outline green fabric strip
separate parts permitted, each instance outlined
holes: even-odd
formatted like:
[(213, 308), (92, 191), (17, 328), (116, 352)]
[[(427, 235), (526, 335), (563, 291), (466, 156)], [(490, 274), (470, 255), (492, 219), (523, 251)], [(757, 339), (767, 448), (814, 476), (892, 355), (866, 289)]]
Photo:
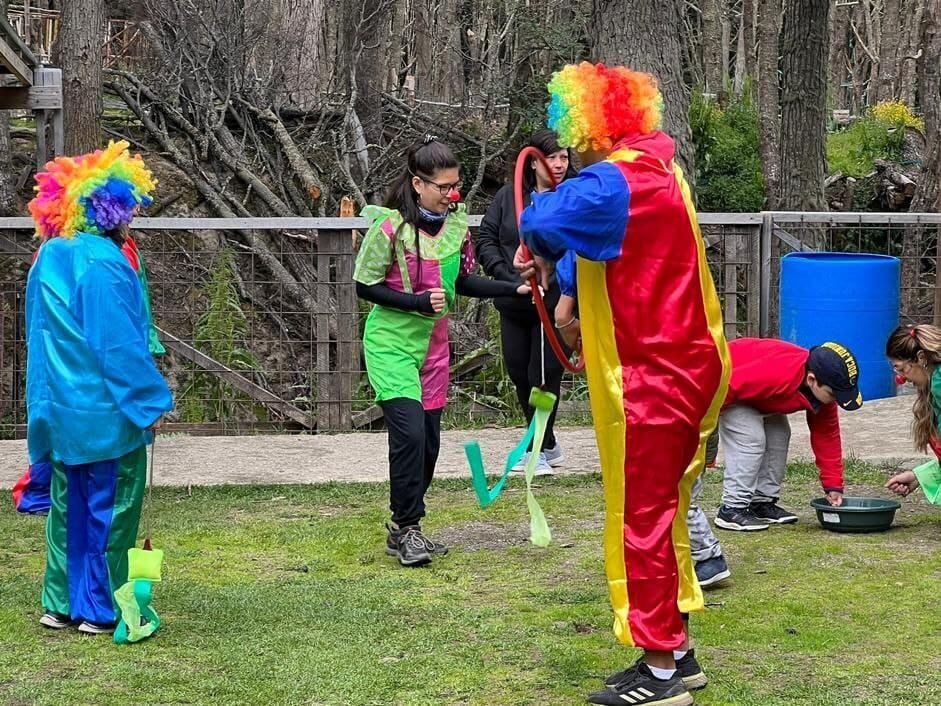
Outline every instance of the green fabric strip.
[(52, 467), (51, 492), (51, 508), (46, 524), (47, 550), (47, 560), (42, 595), (42, 605), (45, 610), (66, 615), (70, 615), (70, 604), (68, 586), (67, 561), (67, 482), (63, 464), (55, 462)]
[(915, 468), (914, 472), (918, 480), (920, 486), (929, 502), (937, 505), (941, 505), (941, 467), (938, 460), (933, 460)]
[[(143, 445), (119, 459), (115, 501), (107, 549), (107, 557), (112, 595), (119, 586), (127, 583), (128, 567), (128, 550), (136, 545), (138, 531), (146, 483), (147, 457), (147, 447)], [(120, 608), (115, 604), (116, 611)]]

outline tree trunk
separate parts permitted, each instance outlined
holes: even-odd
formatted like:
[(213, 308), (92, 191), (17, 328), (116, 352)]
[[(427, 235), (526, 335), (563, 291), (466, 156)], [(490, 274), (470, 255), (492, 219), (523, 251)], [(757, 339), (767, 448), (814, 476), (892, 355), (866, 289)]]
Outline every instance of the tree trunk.
[(779, 32), (781, 24), (781, 0), (758, 0), (758, 61), (759, 131), (762, 168), (768, 209), (779, 210), (781, 201), (780, 194), (781, 170), (780, 156), (781, 134), (779, 71)]
[(926, 7), (926, 0), (902, 0), (901, 16), (903, 23), (903, 27), (901, 47), (899, 51), (899, 72), (898, 93), (900, 100), (910, 107), (915, 106), (915, 101), (917, 82), (917, 62), (919, 58), (919, 52), (923, 52), (923, 18)]
[(885, 4), (881, 22), (879, 59), (875, 98), (874, 102), (895, 99), (898, 95), (898, 78), (901, 18), (900, 13), (900, 0), (885, 0)]
[(104, 9), (104, 0), (69, 0), (62, 4), (59, 33), (53, 51), (55, 64), (62, 68), (65, 139), (65, 152), (72, 155), (91, 151), (102, 146), (100, 119), (102, 111), (102, 80)]
[(850, 102), (847, 98), (847, 92), (843, 85), (848, 77), (847, 52), (847, 34), (850, 30), (851, 7), (839, 6), (834, 8), (831, 14), (831, 20), (828, 79), (833, 100), (833, 107), (837, 109), (845, 109)]
[(592, 0), (592, 13), (589, 26), (591, 53), (594, 60), (612, 64), (621, 64), (636, 70), (648, 72), (657, 77), (664, 102), (664, 128), (676, 141), (678, 158), (689, 180), (693, 181), (694, 169), (693, 148), (688, 116), (689, 106), (689, 91), (683, 80), (681, 64), (680, 29), (680, 17), (678, 5), (672, 0), (647, 3), (630, 3), (619, 0)]
[(740, 19), (736, 44), (733, 90), (736, 97), (741, 97), (743, 92), (748, 70), (746, 59), (747, 52), (745, 38), (745, 13), (743, 12)]
[(746, 73), (750, 78), (755, 79), (758, 73), (756, 51), (756, 29), (757, 9), (756, 0), (743, 0), (742, 9), (742, 14), (745, 49), (745, 59)]
[(263, 37), (256, 53), (257, 70), (262, 74), (271, 73), (272, 103), (276, 108), (287, 105), (306, 111), (316, 110), (322, 102), (324, 92), (332, 73), (324, 70), (326, 65), (326, 20), (324, 0), (252, 0), (253, 8), (250, 13), (256, 21), (267, 20), (258, 28)]
[(414, 0), (413, 6), (415, 29), (416, 89), (419, 99), (450, 104), (460, 103), (464, 97), (464, 74), (461, 47), (461, 28), (458, 19), (458, 0)]
[(826, 175), (826, 134), (828, 23), (830, 0), (786, 0), (782, 31), (781, 146), (781, 174), (780, 193), (782, 206), (787, 209), (807, 211), (826, 211), (827, 207), (823, 186)]
[(720, 5), (725, 5), (721, 0), (703, 0), (701, 5), (702, 15), (702, 29), (701, 40), (705, 80), (704, 92), (713, 94), (718, 98), (723, 90), (722, 77), (722, 45)]
[(918, 89), (921, 111), (925, 120), (926, 146), (921, 173), (911, 207), (912, 212), (936, 212), (941, 210), (939, 199), (939, 183), (941, 183), (941, 0), (926, 0), (923, 22), (923, 35), (922, 53), (918, 63)]

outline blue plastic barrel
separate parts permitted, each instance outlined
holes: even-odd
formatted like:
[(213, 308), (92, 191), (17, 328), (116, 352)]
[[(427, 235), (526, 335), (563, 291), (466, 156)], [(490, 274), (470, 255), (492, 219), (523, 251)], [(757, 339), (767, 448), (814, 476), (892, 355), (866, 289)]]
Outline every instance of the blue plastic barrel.
[(880, 255), (832, 253), (792, 253), (782, 257), (780, 285), (780, 338), (808, 348), (826, 341), (837, 341), (852, 350), (860, 366), (859, 385), (864, 401), (894, 396), (896, 389), (894, 374), (885, 357), (885, 344), (889, 334), (898, 325), (900, 300), (900, 262), (898, 258)]

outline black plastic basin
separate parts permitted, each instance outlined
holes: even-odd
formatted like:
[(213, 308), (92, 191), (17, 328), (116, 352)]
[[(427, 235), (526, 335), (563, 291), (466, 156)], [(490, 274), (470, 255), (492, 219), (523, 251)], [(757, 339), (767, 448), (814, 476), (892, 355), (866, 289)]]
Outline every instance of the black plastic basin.
[(810, 504), (816, 511), (818, 520), (823, 528), (830, 531), (846, 533), (865, 533), (885, 531), (892, 525), (896, 511), (901, 507), (900, 502), (875, 498), (849, 497), (845, 496), (841, 507), (832, 507), (825, 498), (814, 499)]

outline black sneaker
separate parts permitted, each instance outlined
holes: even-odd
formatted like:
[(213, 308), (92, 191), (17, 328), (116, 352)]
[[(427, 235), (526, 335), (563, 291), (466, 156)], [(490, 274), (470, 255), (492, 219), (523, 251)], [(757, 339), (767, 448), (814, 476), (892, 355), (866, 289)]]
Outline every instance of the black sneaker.
[(662, 680), (655, 678), (646, 663), (640, 662), (625, 671), (625, 679), (612, 688), (590, 694), (588, 698), (589, 703), (611, 706), (623, 706), (627, 705), (640, 706), (690, 706), (693, 702), (693, 698), (680, 676), (679, 671), (670, 679)]
[(695, 570), (699, 584), (703, 588), (709, 587), (722, 581), (730, 577), (731, 573), (725, 560), (722, 556), (712, 558), (696, 562), (695, 566)]
[[(684, 657), (676, 662), (677, 673), (688, 690), (696, 690), (704, 688), (709, 681), (695, 657), (695, 650), (690, 649)], [(604, 681), (605, 686), (611, 689), (617, 690), (618, 686), (633, 676), (643, 662), (643, 656), (629, 668), (610, 676)]]
[(687, 689), (691, 691), (705, 688), (708, 683), (708, 679), (695, 657), (695, 649), (689, 649), (684, 657), (676, 661), (677, 670), (679, 675)]
[(750, 509), (753, 514), (760, 519), (772, 524), (792, 524), (797, 523), (799, 518), (793, 513), (780, 507), (775, 500), (766, 502), (755, 502), (751, 504)]
[(728, 530), (739, 531), (756, 531), (767, 530), (770, 524), (765, 520), (760, 519), (748, 508), (730, 508), (725, 506), (721, 506), (718, 511), (714, 522), (717, 527)]
[(427, 544), (428, 540), (424, 536), (418, 526), (410, 526), (401, 529), (395, 533), (395, 551), (390, 553), (388, 545), (386, 551), (397, 557), (402, 566), (419, 566), (429, 563), (432, 559), (432, 554)]
[[(397, 540), (400, 530), (387, 523), (386, 527), (388, 531), (386, 547), (385, 551), (388, 556), (398, 556)], [(436, 542), (423, 535), (428, 550), (435, 556), (446, 556), (449, 551), (449, 547), (442, 543)]]

